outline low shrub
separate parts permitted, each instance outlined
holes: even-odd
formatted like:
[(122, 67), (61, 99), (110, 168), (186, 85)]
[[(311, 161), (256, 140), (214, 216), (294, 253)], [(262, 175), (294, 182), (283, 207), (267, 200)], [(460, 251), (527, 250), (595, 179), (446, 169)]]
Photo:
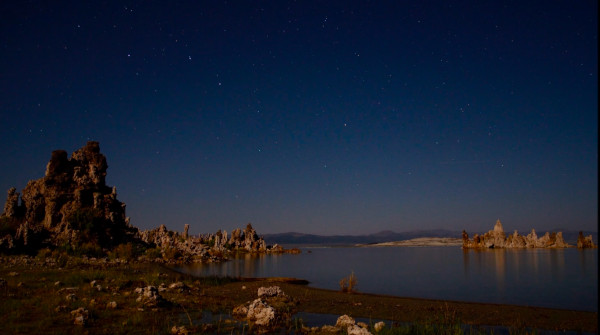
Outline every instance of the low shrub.
[(109, 258), (112, 259), (117, 259), (117, 258), (126, 260), (130, 260), (134, 258), (135, 254), (134, 246), (130, 243), (125, 243), (127, 244), (121, 244), (117, 246), (111, 251), (108, 254)]
[(357, 280), (355, 274), (354, 276), (354, 272), (352, 272), (348, 277), (342, 278), (339, 282), (340, 288), (342, 292), (355, 292), (355, 288), (357, 284)]

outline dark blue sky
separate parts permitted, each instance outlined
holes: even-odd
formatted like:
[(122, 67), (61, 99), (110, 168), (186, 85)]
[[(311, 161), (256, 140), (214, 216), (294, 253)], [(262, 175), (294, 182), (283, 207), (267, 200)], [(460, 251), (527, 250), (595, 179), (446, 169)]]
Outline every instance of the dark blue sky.
[(28, 180), (42, 177), (52, 149), (74, 151), (90, 140), (98, 140), (109, 165), (107, 183), (116, 186), (133, 224), (146, 230), (162, 223), (178, 231), (188, 222), (193, 233), (229, 230), (251, 222), (260, 233), (295, 231), (322, 234), (353, 234), (437, 228), (487, 232), (499, 217), (507, 230), (545, 230), (558, 228), (598, 230), (598, 78), (597, 1), (579, 1), (413, 1), (301, 1), (209, 1), (119, 1), (88, 4), (82, 1), (2, 1), (0, 12), (0, 191), (14, 186), (21, 190)]

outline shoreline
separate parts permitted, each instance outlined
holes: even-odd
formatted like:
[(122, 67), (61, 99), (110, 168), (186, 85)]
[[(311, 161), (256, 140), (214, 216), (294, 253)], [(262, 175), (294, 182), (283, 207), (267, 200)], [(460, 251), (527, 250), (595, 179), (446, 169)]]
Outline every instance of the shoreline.
[[(297, 301), (295, 312), (334, 315), (349, 315), (356, 318), (390, 320), (398, 325), (419, 323), (462, 324), (474, 327), (506, 327), (510, 329), (536, 329), (544, 331), (578, 331), (597, 333), (598, 312), (487, 303), (412, 298), (356, 292), (349, 293), (306, 286), (306, 281), (296, 278), (259, 278), (197, 277), (179, 272), (167, 265), (158, 263), (120, 262), (105, 264), (76, 263), (59, 266), (40, 266), (35, 263), (11, 263), (3, 259), (0, 263), (0, 278), (4, 279), (2, 312), (0, 332), (21, 328), (25, 333), (35, 333), (43, 330), (47, 333), (63, 333), (68, 329), (115, 333), (139, 333), (149, 325), (158, 329), (170, 329), (173, 325), (184, 324), (180, 317), (183, 309), (191, 320), (200, 323), (200, 315), (206, 312), (231, 314), (234, 307), (255, 299), (258, 288), (266, 286), (278, 286), (288, 295)], [(140, 304), (135, 289), (149, 285), (164, 287), (160, 293), (168, 303), (164, 307), (149, 308)], [(70, 310), (84, 308), (90, 311), (90, 322), (83, 328), (73, 324)], [(71, 301), (65, 290), (72, 290), (77, 297)], [(117, 306), (114, 310), (108, 307), (113, 300)], [(156, 318), (156, 311), (165, 318)]]
[(408, 297), (358, 292), (346, 293), (339, 291), (308, 286), (308, 281), (297, 278), (276, 277), (270, 278), (248, 278), (240, 277), (238, 282), (228, 283), (208, 294), (237, 291), (235, 301), (240, 304), (254, 299), (257, 289), (262, 286), (279, 286), (286, 294), (299, 299), (298, 312), (333, 315), (349, 315), (353, 317), (386, 320), (403, 323), (425, 322), (433, 318), (452, 318), (470, 326), (481, 327), (531, 328), (546, 331), (580, 331), (597, 333), (598, 311), (593, 311), (562, 309), (532, 306), (476, 302)]
[[(241, 303), (250, 300), (258, 287), (272, 285), (278, 285), (287, 295), (299, 297), (300, 302), (298, 308), (298, 312), (340, 315), (346, 314), (356, 317), (390, 320), (401, 323), (422, 322), (426, 321), (430, 318), (449, 317), (458, 320), (467, 325), (476, 326), (497, 326), (511, 328), (520, 328), (525, 327), (549, 331), (562, 330), (597, 332), (597, 323), (598, 313), (593, 311), (571, 310), (529, 306), (418, 298), (356, 292), (350, 293), (343, 293), (339, 291), (303, 286), (265, 278), (264, 280), (235, 282), (226, 284), (222, 289), (245, 291), (251, 294), (240, 294), (237, 300)], [(241, 286), (246, 286), (245, 290)]]

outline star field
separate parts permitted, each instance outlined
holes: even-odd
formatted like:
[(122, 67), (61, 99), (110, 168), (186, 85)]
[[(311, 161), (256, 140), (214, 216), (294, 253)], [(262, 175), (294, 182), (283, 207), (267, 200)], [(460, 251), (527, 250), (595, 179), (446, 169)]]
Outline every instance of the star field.
[(499, 217), (507, 230), (597, 229), (598, 137), (597, 3), (592, 1), (426, 2), (409, 3), (358, 1), (299, 2), (289, 1), (139, 2), (84, 3), (72, 1), (56, 3), (11, 1), (0, 5), (0, 108), (0, 189), (23, 188), (29, 180), (41, 177), (52, 150), (63, 149), (72, 152), (90, 140), (98, 140), (109, 165), (107, 183), (116, 186), (133, 224), (147, 230), (163, 223), (176, 231), (190, 223), (192, 233), (231, 230), (251, 222), (260, 233), (295, 231), (322, 234), (352, 234), (439, 228), (486, 232)]

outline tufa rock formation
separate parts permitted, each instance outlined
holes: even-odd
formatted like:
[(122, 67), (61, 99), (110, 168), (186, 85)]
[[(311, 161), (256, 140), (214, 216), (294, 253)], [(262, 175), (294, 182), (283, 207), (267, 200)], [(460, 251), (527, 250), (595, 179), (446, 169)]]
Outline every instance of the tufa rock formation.
[(118, 200), (116, 189), (105, 184), (106, 171), (108, 167), (105, 156), (101, 154), (98, 142), (88, 142), (84, 147), (74, 152), (69, 159), (64, 149), (54, 151), (46, 168), (45, 176), (39, 179), (30, 181), (20, 195), (15, 188), (9, 189), (3, 213), (0, 217), (0, 252), (17, 253), (34, 253), (43, 248), (59, 248), (72, 254), (96, 256), (101, 256), (111, 252), (118, 257), (132, 258), (143, 251), (154, 260), (161, 258), (168, 261), (179, 259), (191, 261), (222, 260), (231, 252), (289, 252), (278, 246), (267, 246), (263, 238), (259, 236), (249, 223), (245, 230), (235, 229), (229, 238), (225, 231), (198, 237), (189, 236), (189, 224), (184, 225), (184, 233), (170, 231), (163, 225), (155, 229), (141, 232), (129, 224), (129, 219), (125, 215), (125, 204)]
[(592, 235), (589, 235), (584, 237), (583, 232), (580, 231), (578, 237), (577, 244), (577, 248), (581, 249), (590, 248), (597, 248), (597, 245), (593, 243)]
[(138, 230), (129, 225), (129, 220), (125, 215), (125, 204), (117, 200), (116, 188), (107, 186), (105, 182), (106, 171), (108, 167), (105, 156), (101, 154), (98, 142), (90, 141), (82, 148), (74, 152), (69, 159), (64, 149), (54, 151), (46, 168), (45, 176), (36, 180), (29, 181), (21, 195), (13, 188), (9, 189), (4, 211), (0, 217), (4, 236), (0, 236), (0, 249), (10, 250), (35, 249), (46, 246), (67, 246), (74, 247), (89, 243), (103, 247), (110, 247), (131, 240)]
[(499, 219), (498, 219), (493, 229), (482, 235), (475, 234), (471, 240), (464, 229), (462, 235), (463, 242), (462, 249), (499, 248), (566, 248), (570, 246), (564, 240), (561, 232), (548, 232), (539, 239), (534, 229), (526, 236), (519, 235), (517, 231), (507, 237), (505, 233), (502, 225)]
[(245, 230), (235, 229), (228, 238), (228, 232), (220, 230), (213, 234), (209, 234), (197, 236), (190, 236), (188, 233), (189, 225), (184, 225), (184, 233), (181, 234), (176, 232), (170, 231), (163, 225), (154, 229), (140, 232), (140, 239), (147, 244), (155, 246), (164, 251), (177, 253), (177, 257), (192, 260), (205, 259), (216, 261), (226, 257), (229, 253), (238, 252), (261, 253), (278, 253), (291, 252), (278, 246), (268, 246), (261, 236), (260, 238), (250, 223)]

